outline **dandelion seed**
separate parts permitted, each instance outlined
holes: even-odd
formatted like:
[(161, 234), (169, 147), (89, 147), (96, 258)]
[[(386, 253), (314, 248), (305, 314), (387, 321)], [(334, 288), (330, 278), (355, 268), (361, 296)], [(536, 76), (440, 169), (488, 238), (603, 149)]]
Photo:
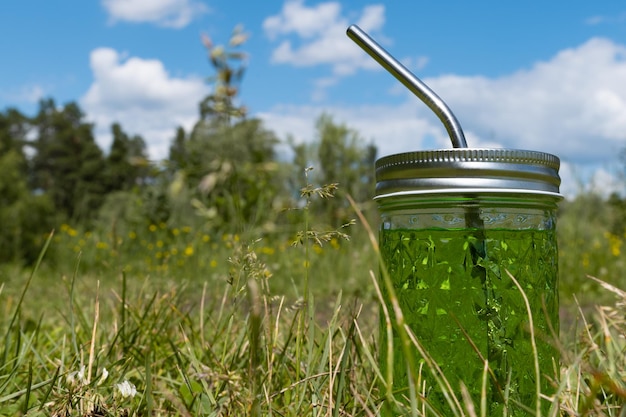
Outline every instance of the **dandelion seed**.
[(116, 384), (116, 388), (120, 393), (123, 398), (125, 398), (129, 397), (133, 398), (137, 393), (136, 387), (132, 383), (127, 380), (125, 380), (121, 383)]

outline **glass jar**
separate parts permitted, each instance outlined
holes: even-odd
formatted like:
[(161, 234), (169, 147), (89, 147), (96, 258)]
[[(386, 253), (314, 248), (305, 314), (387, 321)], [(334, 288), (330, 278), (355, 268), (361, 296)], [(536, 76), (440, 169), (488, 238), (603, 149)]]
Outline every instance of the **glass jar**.
[[(556, 221), (557, 202), (561, 200), (558, 157), (540, 152), (497, 149), (471, 149), (464, 148), (406, 153), (382, 158), (376, 162), (377, 191), (376, 196), (381, 216), (380, 245), (382, 262), (390, 280), (390, 289), (381, 278), (380, 287), (392, 321), (397, 323), (390, 295), (395, 294), (405, 322), (429, 358), (423, 357), (414, 348), (412, 360), (408, 361), (395, 325), (392, 350), (387, 349), (385, 317), (381, 317), (381, 366), (385, 375), (387, 363), (393, 363), (394, 392), (408, 396), (409, 374), (419, 381), (418, 394), (443, 415), (453, 415), (441, 385), (433, 375), (429, 357), (437, 365), (457, 398), (461, 398), (460, 383), (464, 383), (477, 407), (484, 396), (487, 402), (489, 416), (503, 416), (503, 407), (508, 407), (509, 416), (535, 415), (537, 382), (543, 394), (554, 392), (550, 381), (558, 372), (559, 354), (553, 343), (559, 332)], [(546, 412), (551, 405), (545, 400), (541, 407)], [(485, 375), (484, 368), (485, 360), (491, 370)], [(536, 363), (541, 374), (538, 381)], [(407, 369), (410, 362), (415, 369)]]

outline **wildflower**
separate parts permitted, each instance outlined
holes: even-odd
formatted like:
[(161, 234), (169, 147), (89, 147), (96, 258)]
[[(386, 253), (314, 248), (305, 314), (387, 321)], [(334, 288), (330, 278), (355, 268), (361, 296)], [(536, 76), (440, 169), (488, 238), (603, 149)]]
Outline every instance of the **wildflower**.
[(107, 369), (103, 367), (102, 372), (102, 374), (98, 382), (98, 385), (100, 385), (107, 379), (108, 375), (108, 371)]
[(262, 253), (268, 255), (272, 255), (275, 253), (275, 249), (271, 247), (267, 247), (265, 246), (260, 249), (261, 254)]
[(86, 382), (85, 373), (85, 367), (83, 364), (77, 374), (78, 381), (79, 380), (83, 382)]
[(121, 383), (116, 384), (116, 388), (120, 393), (123, 398), (125, 398), (129, 397), (133, 398), (137, 393), (136, 387), (132, 383), (127, 380), (125, 380)]
[(184, 251), (185, 256), (192, 256), (194, 254), (194, 250), (192, 246), (187, 246)]
[(149, 227), (149, 231), (151, 232), (155, 232), (157, 229), (156, 225), (152, 224)]
[(75, 371), (68, 374), (66, 378), (67, 383), (70, 385), (74, 385), (78, 383), (82, 384), (86, 384), (87, 382), (85, 376), (85, 367), (83, 364), (78, 371)]
[(583, 253), (582, 256), (582, 264), (584, 268), (588, 268), (590, 264), (590, 258), (588, 253)]

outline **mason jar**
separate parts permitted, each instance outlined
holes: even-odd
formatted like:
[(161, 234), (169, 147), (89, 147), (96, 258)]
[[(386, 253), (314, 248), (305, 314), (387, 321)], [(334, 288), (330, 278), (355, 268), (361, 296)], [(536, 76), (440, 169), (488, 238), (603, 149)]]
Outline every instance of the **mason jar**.
[[(551, 402), (537, 399), (537, 388), (548, 396), (555, 391), (552, 383), (559, 370), (559, 353), (554, 344), (559, 332), (558, 259), (556, 232), (556, 209), (560, 196), (559, 158), (546, 153), (520, 150), (458, 148), (404, 153), (383, 157), (376, 162), (376, 199), (381, 217), (380, 237), (381, 271), (379, 282), (389, 320), (394, 324), (391, 346), (387, 337), (387, 318), (381, 313), (380, 336), (380, 364), (385, 376), (391, 363), (395, 398), (409, 397), (409, 378), (419, 397), (444, 416), (451, 415), (454, 401), (444, 394), (449, 390), (461, 401), (461, 382), (465, 386), (477, 408), (485, 400), (489, 416), (502, 416), (505, 406), (510, 416), (533, 416), (538, 406), (546, 413)], [(403, 348), (399, 325), (403, 322), (410, 330), (410, 349)], [(394, 310), (392, 301), (395, 297), (401, 312), (401, 321)], [(387, 404), (386, 415), (398, 415)]]

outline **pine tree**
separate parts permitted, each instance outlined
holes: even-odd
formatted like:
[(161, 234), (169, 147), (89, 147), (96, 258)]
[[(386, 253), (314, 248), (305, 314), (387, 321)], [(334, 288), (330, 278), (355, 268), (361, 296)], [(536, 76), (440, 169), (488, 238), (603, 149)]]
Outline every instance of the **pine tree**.
[(92, 131), (92, 125), (84, 121), (84, 115), (76, 103), (68, 103), (61, 109), (57, 109), (52, 99), (40, 101), (40, 109), (33, 122), (37, 133), (34, 145), (36, 153), (33, 159), (34, 180), (36, 188), (50, 197), (56, 209), (71, 220), (88, 220), (94, 217), (103, 199), (106, 188), (104, 174), (105, 161), (102, 151), (95, 142)]
[(114, 123), (111, 128), (113, 139), (109, 154), (106, 159), (106, 171), (105, 173), (107, 189), (108, 192), (129, 190), (136, 186), (140, 185), (144, 181), (147, 174), (147, 167), (146, 146), (144, 140), (139, 136), (129, 137), (122, 129), (118, 123)]

